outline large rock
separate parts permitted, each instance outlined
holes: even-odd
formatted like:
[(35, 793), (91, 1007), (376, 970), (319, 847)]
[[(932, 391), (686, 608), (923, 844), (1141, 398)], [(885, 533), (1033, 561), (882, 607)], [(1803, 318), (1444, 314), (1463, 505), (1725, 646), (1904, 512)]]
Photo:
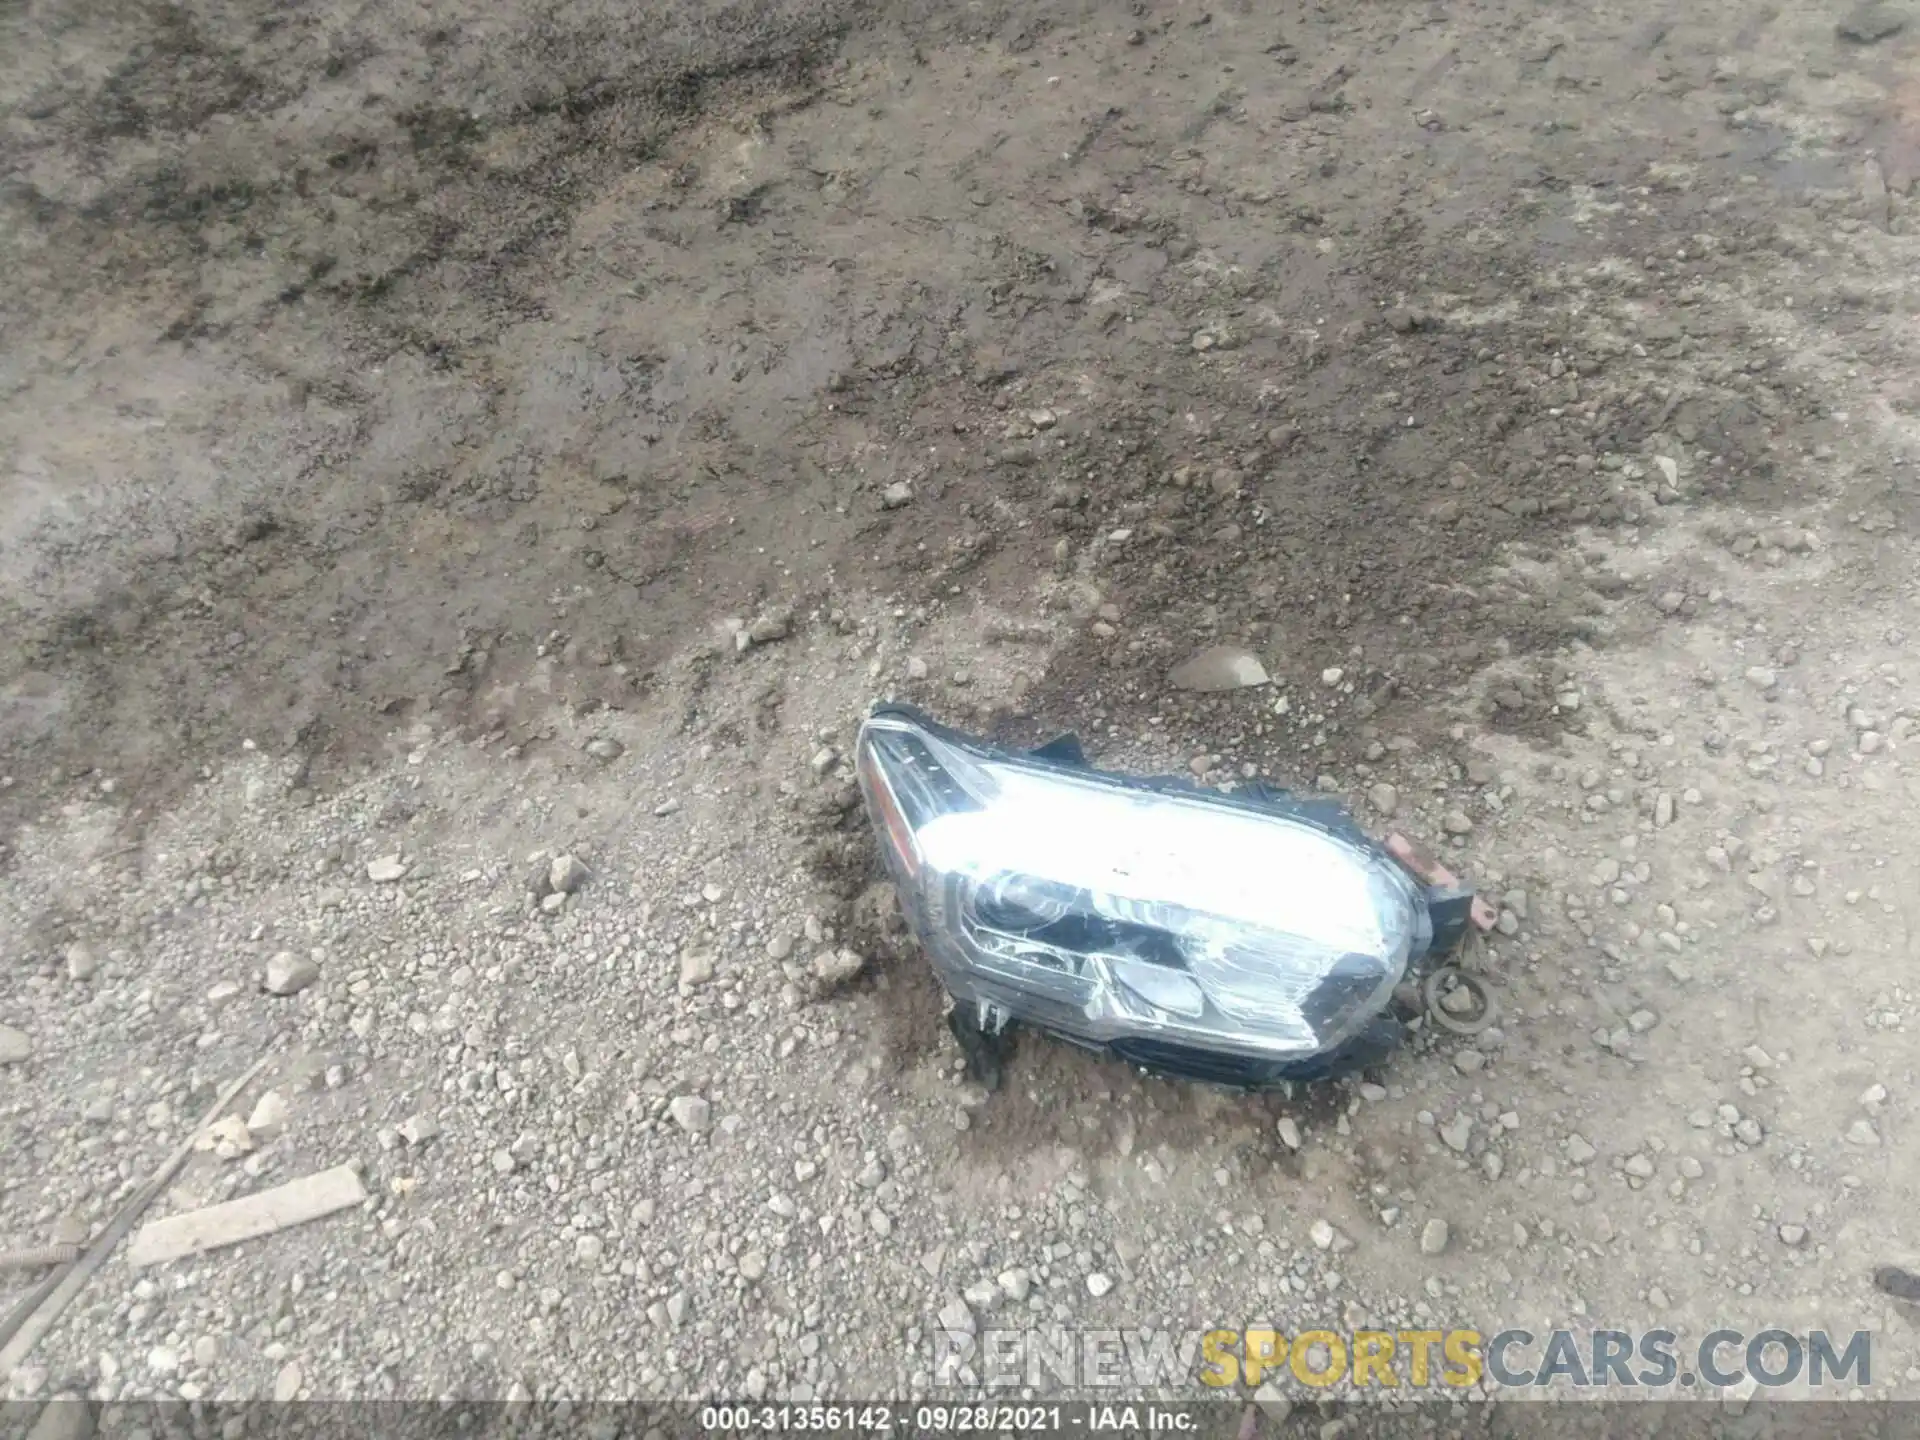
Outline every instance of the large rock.
[(1201, 692), (1215, 692), (1260, 686), (1269, 683), (1270, 678), (1259, 658), (1244, 648), (1228, 646), (1214, 646), (1197, 653), (1170, 670), (1168, 682), (1177, 689)]

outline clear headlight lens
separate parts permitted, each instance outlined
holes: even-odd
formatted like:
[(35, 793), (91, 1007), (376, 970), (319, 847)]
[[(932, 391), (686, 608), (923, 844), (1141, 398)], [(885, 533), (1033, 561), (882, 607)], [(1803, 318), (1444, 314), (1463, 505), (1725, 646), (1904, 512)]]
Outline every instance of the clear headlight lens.
[(860, 783), (913, 928), (955, 998), (998, 1008), (1005, 1014), (1097, 1045), (1138, 1038), (1273, 1059), (1309, 1056), (1335, 1047), (1378, 1013), (1433, 934), (1423, 892), (1401, 867), (1359, 833), (1296, 809), (1124, 778), (984, 746), (899, 706), (876, 711), (862, 727), (857, 756)]

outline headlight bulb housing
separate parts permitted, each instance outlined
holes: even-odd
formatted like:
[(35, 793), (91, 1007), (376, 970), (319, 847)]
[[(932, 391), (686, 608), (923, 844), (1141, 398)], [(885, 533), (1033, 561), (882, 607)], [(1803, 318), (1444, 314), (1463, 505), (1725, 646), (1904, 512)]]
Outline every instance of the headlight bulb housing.
[(1160, 1072), (1249, 1088), (1330, 1074), (1382, 1059), (1404, 1036), (1387, 1011), (1395, 988), (1417, 962), (1462, 930), (1469, 893), (1433, 890), (1335, 806), (1303, 801), (1264, 786), (1229, 795), (1184, 781), (1133, 778), (1092, 769), (1069, 738), (1032, 753), (1001, 749), (940, 725), (913, 707), (883, 704), (864, 721), (855, 750), (858, 782), (905, 917), (960, 1014), (988, 1034), (1021, 1023)]

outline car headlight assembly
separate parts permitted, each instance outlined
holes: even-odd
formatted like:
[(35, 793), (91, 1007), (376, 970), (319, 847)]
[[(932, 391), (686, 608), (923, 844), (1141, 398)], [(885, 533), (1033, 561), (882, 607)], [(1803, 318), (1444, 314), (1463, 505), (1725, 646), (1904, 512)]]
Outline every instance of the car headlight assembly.
[(908, 922), (965, 1022), (988, 1036), (1024, 1024), (1163, 1073), (1251, 1087), (1336, 1073), (1385, 1058), (1405, 1035), (1387, 1008), (1408, 969), (1460, 930), (1467, 892), (1435, 892), (1341, 811), (1260, 786), (1229, 795), (1184, 781), (1127, 777), (1092, 769), (1070, 737), (1033, 753), (999, 749), (938, 724), (911, 706), (882, 705), (862, 725), (856, 755), (858, 782)]

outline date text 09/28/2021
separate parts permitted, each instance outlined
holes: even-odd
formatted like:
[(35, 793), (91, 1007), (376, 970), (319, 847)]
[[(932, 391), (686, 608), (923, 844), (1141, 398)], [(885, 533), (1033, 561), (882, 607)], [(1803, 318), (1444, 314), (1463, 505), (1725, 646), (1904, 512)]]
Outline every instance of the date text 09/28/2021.
[(1189, 1434), (1199, 1430), (1198, 1405), (1160, 1402), (1051, 1404), (935, 1403), (909, 1404), (790, 1405), (726, 1404), (703, 1407), (698, 1416), (701, 1430), (716, 1434), (791, 1433), (845, 1436), (898, 1434), (903, 1436), (1037, 1434), (1052, 1433)]

